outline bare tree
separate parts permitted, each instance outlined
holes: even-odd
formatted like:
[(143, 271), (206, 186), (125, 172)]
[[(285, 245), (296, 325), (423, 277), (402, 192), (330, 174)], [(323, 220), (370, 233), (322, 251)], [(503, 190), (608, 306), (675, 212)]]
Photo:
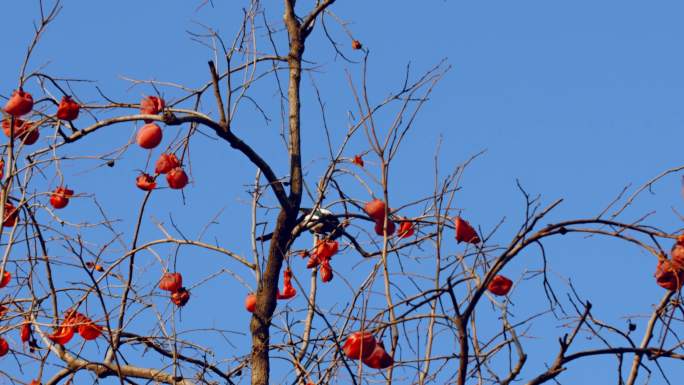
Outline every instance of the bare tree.
[[(371, 96), (374, 83), (367, 75), (372, 55), (354, 35), (344, 17), (334, 12), (334, 0), (321, 0), (295, 5), (295, 0), (285, 0), (279, 5), (245, 0), (243, 22), (232, 37), (208, 27), (190, 37), (207, 46), (209, 59), (204, 84), (190, 85), (158, 80), (125, 79), (134, 87), (143, 87), (155, 95), (139, 100), (117, 100), (92, 82), (49, 73), (31, 60), (48, 26), (58, 17), (63, 4), (39, 2), (39, 18), (13, 93), (5, 93), (2, 197), (3, 255), (0, 270), (0, 372), (5, 382), (59, 384), (90, 376), (95, 382), (108, 377), (125, 385), (146, 382), (174, 384), (244, 383), (248, 370), (253, 385), (278, 384), (374, 383), (539, 384), (555, 381), (573, 363), (602, 355), (616, 358), (616, 383), (634, 385), (639, 378), (657, 377), (676, 384), (660, 362), (683, 359), (681, 290), (684, 275), (684, 238), (648, 223), (649, 215), (630, 218), (625, 213), (644, 191), (684, 168), (666, 170), (628, 195), (627, 189), (596, 216), (552, 221), (548, 219), (563, 199), (547, 202), (517, 186), (524, 199), (524, 215), (516, 233), (504, 234), (499, 224), (475, 226), (455, 201), (467, 168), (482, 154), (476, 154), (448, 172), (441, 171), (440, 148), (434, 154), (434, 186), (410, 202), (396, 198), (393, 164), (432, 92), (451, 67), (442, 61), (418, 74), (406, 65), (405, 78), (379, 101)], [(627, 328), (600, 320), (590, 302), (569, 283), (559, 295), (559, 282), (551, 276), (545, 243), (552, 238), (581, 243), (574, 233), (589, 237), (610, 237), (652, 254), (658, 284), (667, 290), (648, 313), (639, 341), (631, 320)], [(211, 150), (240, 153), (243, 167), (254, 167), (255, 176), (247, 188), (251, 216), (245, 234), (250, 255), (242, 254), (222, 240), (206, 240), (209, 229), (219, 227), (220, 211), (193, 237), (180, 220), (160, 220), (168, 210), (153, 206), (164, 185), (181, 192), (191, 188), (194, 140), (208, 135), (224, 145)], [(198, 331), (179, 332), (181, 308), (197, 299), (192, 293), (224, 276), (250, 287), (252, 275), (256, 291), (213, 293), (216, 298), (252, 312), (249, 328), (252, 349), (230, 347), (229, 329), (208, 323)], [(346, 131), (330, 129), (325, 90), (319, 88), (313, 75), (307, 88), (302, 76), (319, 70), (307, 57), (307, 43), (312, 36), (324, 37), (330, 44), (327, 52), (358, 71), (344, 74), (351, 94)], [(140, 204), (128, 213), (110, 212), (104, 206), (107, 186), (92, 185), (89, 191), (71, 191), (68, 185), (69, 164), (90, 165), (85, 178), (122, 161), (128, 153), (143, 169), (130, 184), (131, 194), (145, 192)], [(283, 165), (248, 141), (235, 123), (248, 105), (267, 122), (274, 110), (281, 115), (282, 132), (265, 139), (282, 144)], [(543, 318), (562, 328), (556, 356), (544, 361), (546, 369), (536, 374), (530, 371), (528, 343), (536, 320)], [(177, 256), (187, 249), (225, 256), (225, 267), (188, 286), (176, 268)], [(307, 111), (320, 110), (326, 159), (313, 159), (302, 145), (302, 87), (312, 94)], [(90, 152), (88, 137), (110, 138), (107, 127), (140, 124), (135, 136)], [(535, 281), (543, 290), (532, 306), (515, 308), (516, 288), (523, 281)], [(518, 277), (507, 276), (507, 266), (529, 251), (539, 256), (541, 268), (530, 267)], [(92, 202), (86, 215), (68, 211), (72, 198)], [(277, 93), (277, 103), (252, 90), (265, 84)], [(336, 288), (336, 298), (320, 296), (321, 284)], [(350, 142), (363, 139), (366, 151), (351, 153)], [(268, 15), (282, 13), (282, 21), (272, 21)], [(198, 167), (228, 167), (193, 163)], [(211, 201), (222, 199), (214, 190)], [(582, 336), (592, 343), (577, 343)]]

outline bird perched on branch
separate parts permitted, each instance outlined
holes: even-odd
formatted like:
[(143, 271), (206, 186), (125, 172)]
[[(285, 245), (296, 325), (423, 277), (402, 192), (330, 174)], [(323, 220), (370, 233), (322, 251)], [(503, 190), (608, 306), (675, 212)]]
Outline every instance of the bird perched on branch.
[[(342, 235), (343, 226), (337, 217), (329, 210), (321, 208), (314, 210), (310, 208), (300, 208), (301, 215), (297, 219), (297, 224), (293, 231), (294, 234), (307, 230), (313, 234), (332, 239), (336, 239)], [(258, 241), (264, 241), (272, 238), (273, 233), (270, 233), (257, 238)]]

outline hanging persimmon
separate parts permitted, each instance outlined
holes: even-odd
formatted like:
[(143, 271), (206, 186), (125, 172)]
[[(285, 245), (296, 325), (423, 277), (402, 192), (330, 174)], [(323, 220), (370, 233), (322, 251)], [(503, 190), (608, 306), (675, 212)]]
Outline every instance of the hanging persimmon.
[(6, 270), (5, 269), (0, 280), (0, 288), (3, 288), (8, 285), (11, 279), (11, 274)]
[(50, 197), (50, 204), (56, 209), (61, 209), (67, 206), (69, 202), (69, 198), (73, 197), (74, 191), (61, 186), (56, 188)]
[(325, 283), (331, 281), (333, 278), (333, 273), (332, 269), (328, 260), (321, 261), (319, 272), (320, 270), (321, 281)]
[(3, 222), (3, 226), (6, 227), (12, 227), (16, 224), (18, 216), (18, 212), (17, 210), (11, 203), (7, 202), (4, 206)]
[(162, 139), (162, 130), (158, 125), (153, 123), (149, 123), (141, 127), (138, 132), (136, 138), (137, 144), (141, 147), (146, 149), (150, 149), (154, 148), (160, 144)]
[(499, 296), (503, 296), (507, 294), (510, 290), (512, 286), (513, 282), (505, 276), (501, 275), (496, 275), (491, 281), (487, 287), (488, 290), (493, 294)]
[(7, 137), (11, 137), (11, 128), (13, 128), (15, 139), (19, 135), (24, 131), (23, 127), (25, 122), (24, 120), (16, 118), (13, 119), (13, 124), (11, 118), (6, 118), (2, 120), (2, 126), (3, 132)]
[(0, 337), (0, 357), (4, 356), (5, 355), (9, 352), (9, 346), (7, 342), (4, 338)]
[(293, 276), (293, 274), (289, 266), (285, 270), (283, 270), (283, 280), (284, 284), (290, 284)]
[(320, 260), (316, 254), (312, 254), (309, 258), (307, 262), (306, 268), (310, 268), (309, 269), (319, 266), (320, 262)]
[(150, 191), (156, 188), (157, 185), (155, 179), (150, 175), (146, 173), (142, 173), (136, 177), (136, 186), (140, 189), (144, 191)]
[(71, 328), (78, 332), (81, 337), (86, 340), (93, 340), (100, 336), (102, 333), (103, 328), (95, 323), (88, 317), (78, 312), (74, 311), (67, 310), (67, 315), (64, 322), (63, 326), (71, 326)]
[(180, 162), (174, 153), (166, 154), (168, 153), (162, 153), (158, 159), (155, 164), (155, 174), (166, 174), (171, 170), (175, 168), (180, 166)]
[(283, 272), (283, 291), (278, 290), (276, 298), (283, 300), (290, 299), (296, 296), (297, 291), (293, 286), (291, 282), (292, 276), (293, 275), (291, 270), (288, 266)]
[(83, 314), (73, 309), (67, 309), (64, 314), (64, 321), (62, 324), (63, 327), (71, 327), (75, 331), (80, 324), (90, 322), (89, 318)]
[(74, 335), (74, 331), (73, 327), (69, 326), (60, 326), (55, 332), (47, 336), (51, 341), (57, 344), (64, 345), (72, 339)]
[(182, 275), (179, 273), (173, 273), (165, 272), (159, 282), (159, 288), (166, 291), (175, 292), (179, 290), (182, 286)]
[(384, 345), (382, 341), (377, 341), (373, 350), (371, 354), (367, 357), (362, 359), (362, 362), (369, 367), (375, 369), (385, 369), (389, 367), (394, 363), (393, 359), (386, 351)]
[(376, 345), (376, 341), (373, 335), (368, 332), (361, 331), (350, 334), (347, 338), (343, 346), (343, 352), (348, 358), (357, 360), (369, 357), (373, 352)]
[(455, 237), (458, 243), (464, 242), (474, 244), (479, 244), (481, 241), (475, 230), (468, 222), (464, 220), (459, 216), (454, 218), (455, 230)]
[(92, 320), (83, 314), (71, 309), (67, 309), (65, 312), (64, 320), (60, 326), (50, 335), (48, 335), (48, 338), (55, 343), (63, 345), (67, 344), (73, 337), (78, 330), (79, 335), (86, 340), (91, 340), (97, 338), (101, 333), (102, 327), (94, 324)]
[(353, 39), (352, 42), (352, 49), (356, 50), (360, 50), (362, 47), (362, 43), (359, 41), (355, 39)]
[(683, 266), (684, 266), (684, 235), (679, 235), (681, 236), (678, 236), (676, 241), (671, 250), (671, 258), (678, 263)]
[(325, 239), (323, 240), (319, 240), (316, 242), (316, 246), (314, 250), (315, 255), (317, 256), (319, 260), (330, 260), (332, 256), (336, 254), (339, 248), (339, 243), (335, 240), (331, 240)]
[(360, 167), (364, 167), (364, 162), (361, 155), (355, 155), (353, 159), (352, 158), (352, 163)]
[(7, 137), (11, 137), (11, 128), (13, 128), (14, 134), (14, 139), (18, 139), (22, 141), (25, 145), (32, 145), (38, 140), (39, 136), (39, 131), (34, 122), (25, 121), (17, 118), (14, 119), (14, 124), (11, 123), (11, 119), (7, 118), (2, 120), (2, 126), (3, 132)]
[[(380, 236), (384, 236), (384, 232), (385, 228), (384, 224), (384, 220), (380, 220), (375, 222), (374, 230), (376, 234)], [(388, 237), (395, 233), (396, 228), (395, 224), (392, 220), (388, 219), (387, 221), (387, 225), (386, 229)]]
[(4, 108), (7, 113), (12, 116), (16, 117), (24, 115), (28, 113), (32, 110), (34, 102), (31, 94), (26, 92), (20, 88), (14, 91), (6, 104)]
[(180, 307), (185, 306), (189, 300), (190, 297), (190, 293), (186, 288), (182, 287), (181, 288), (171, 294), (171, 301), (176, 305)]
[(400, 221), (400, 224), (398, 234), (397, 234), (399, 238), (407, 238), (411, 236), (415, 233), (414, 226), (413, 222), (405, 220), (404, 221)]
[(253, 293), (251, 293), (246, 296), (245, 301), (245, 309), (250, 312), (252, 313), (255, 311), (256, 303), (256, 295)]
[(386, 207), (386, 203), (378, 199), (374, 199), (371, 201), (367, 202), (364, 207), (364, 211), (376, 222), (384, 219)]
[(29, 322), (25, 322), (22, 326), (20, 330), (20, 338), (23, 344), (30, 340), (31, 332), (31, 325)]
[(4, 305), (0, 305), (0, 317), (2, 317), (6, 314), (9, 309), (5, 306)]
[[(149, 96), (142, 99), (140, 105), (140, 110), (141, 114), (148, 114), (155, 115), (160, 113), (165, 107), (165, 103), (163, 99), (156, 96)], [(153, 120), (145, 119), (145, 123), (151, 123)]]
[(292, 269), (291, 271), (290, 267), (287, 267), (283, 272), (283, 277), (284, 283), (290, 283), (293, 276)]
[(36, 125), (30, 122), (24, 123), (25, 131), (18, 137), (22, 142), (23, 144), (27, 145), (31, 145), (37, 142), (40, 136), (38, 128)]
[(78, 326), (78, 332), (81, 337), (86, 340), (94, 340), (102, 334), (102, 327), (94, 323), (90, 319), (83, 323)]
[(166, 179), (170, 188), (175, 189), (181, 189), (185, 187), (188, 183), (188, 177), (184, 170), (180, 167), (177, 167), (170, 170), (166, 175)]
[(290, 284), (289, 286), (285, 286), (283, 287), (283, 291), (278, 290), (276, 297), (279, 300), (285, 300), (290, 299), (296, 296), (296, 289)]
[(86, 263), (85, 261), (85, 266), (90, 269), (93, 269), (99, 272), (103, 272), (104, 270), (104, 268), (102, 266), (91, 261), (87, 261)]
[(665, 289), (674, 291), (680, 289), (684, 283), (684, 267), (680, 264), (671, 260), (661, 259), (658, 263), (655, 274), (656, 282), (657, 284)]
[(56, 115), (58, 119), (68, 121), (72, 121), (78, 118), (80, 109), (80, 105), (76, 102), (69, 96), (64, 95), (60, 102)]

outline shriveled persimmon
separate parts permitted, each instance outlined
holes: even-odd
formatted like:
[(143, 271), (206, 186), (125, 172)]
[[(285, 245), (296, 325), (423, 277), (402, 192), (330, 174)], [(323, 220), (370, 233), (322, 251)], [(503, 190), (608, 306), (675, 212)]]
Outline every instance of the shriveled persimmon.
[(39, 138), (40, 134), (38, 128), (34, 124), (30, 123), (26, 123), (25, 126), (26, 128), (22, 135), (18, 137), (22, 142), (23, 144), (27, 145), (31, 145), (37, 142)]
[(186, 305), (190, 298), (190, 293), (186, 288), (182, 287), (181, 288), (171, 294), (171, 301), (177, 306), (181, 307)]
[(5, 227), (11, 227), (15, 225), (17, 221), (18, 217), (18, 211), (16, 207), (8, 202), (4, 204), (3, 225)]
[(89, 320), (89, 322), (82, 323), (78, 327), (78, 332), (81, 337), (86, 340), (94, 340), (102, 334), (102, 327)]
[(318, 240), (314, 252), (316, 256), (317, 256), (319, 260), (329, 260), (334, 255), (338, 252), (339, 246), (338, 241), (334, 240), (322, 239), (324, 240)]
[(165, 174), (175, 168), (180, 166), (180, 162), (174, 153), (162, 153), (158, 159), (155, 164), (155, 173), (160, 174)]
[(658, 263), (656, 269), (655, 276), (657, 284), (665, 289), (675, 291), (680, 289), (684, 283), (684, 266), (673, 260), (661, 259)]
[(671, 256), (672, 260), (684, 266), (684, 235), (680, 235), (677, 239), (671, 250)]
[(30, 322), (25, 322), (22, 326), (20, 330), (20, 338), (23, 344), (30, 340), (31, 332), (31, 326)]
[(321, 261), (321, 262), (319, 270), (322, 282), (330, 282), (333, 278), (333, 273), (332, 269), (328, 260)]
[(501, 275), (496, 275), (489, 284), (486, 288), (493, 294), (499, 296), (503, 296), (507, 294), (510, 290), (512, 286), (513, 282), (505, 276)]
[(5, 136), (10, 137), (13, 129), (14, 133), (14, 138), (19, 140), (26, 145), (33, 145), (39, 138), (39, 131), (34, 122), (26, 121), (16, 118), (12, 121), (9, 117), (2, 120), (2, 129)]
[(375, 369), (385, 369), (393, 365), (394, 361), (392, 357), (386, 352), (384, 345), (382, 341), (378, 341), (375, 345), (374, 349), (368, 357), (362, 359), (362, 362), (369, 367)]
[(73, 338), (74, 334), (74, 328), (70, 326), (60, 326), (56, 331), (48, 336), (51, 341), (57, 344), (65, 345)]
[(280, 289), (277, 293), (276, 298), (284, 300), (293, 298), (297, 293), (296, 289), (292, 285), (291, 281), (293, 274), (289, 267), (283, 271), (283, 289), (281, 293)]
[[(141, 114), (149, 114), (154, 115), (158, 114), (163, 110), (165, 106), (165, 102), (163, 99), (156, 96), (147, 96), (141, 100), (140, 106), (140, 110)], [(151, 123), (153, 120), (145, 119), (145, 123)]]
[(104, 270), (103, 266), (102, 266), (91, 261), (87, 261), (86, 263), (85, 261), (85, 266), (90, 269), (93, 269), (99, 272), (103, 272)]
[(310, 269), (319, 266), (320, 262), (320, 260), (316, 254), (312, 254), (309, 258), (305, 267)]
[(465, 220), (459, 216), (454, 218), (455, 230), (455, 237), (458, 243), (464, 242), (474, 244), (479, 244), (481, 241), (474, 228)]
[(150, 191), (156, 188), (157, 185), (155, 179), (150, 175), (146, 173), (142, 173), (136, 177), (136, 186), (140, 189), (144, 191)]
[(18, 118), (10, 119), (12, 118), (6, 118), (2, 120), (2, 129), (5, 136), (10, 137), (13, 129), (15, 138), (20, 137), (25, 132), (28, 125), (26, 121)]
[(352, 158), (352, 163), (360, 167), (364, 167), (364, 163), (363, 159), (361, 155), (355, 155), (353, 159)]

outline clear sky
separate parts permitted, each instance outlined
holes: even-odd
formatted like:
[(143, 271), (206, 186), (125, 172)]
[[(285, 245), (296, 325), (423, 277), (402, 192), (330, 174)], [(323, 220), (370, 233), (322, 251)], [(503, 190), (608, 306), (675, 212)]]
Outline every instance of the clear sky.
[[(400, 85), (408, 62), (415, 77), (445, 58), (452, 67), (421, 112), (391, 172), (392, 199), (400, 204), (422, 197), (432, 192), (434, 153), (441, 137), (440, 167), (444, 173), (480, 151), (487, 150), (466, 172), (455, 205), (487, 233), (506, 218), (493, 240), (507, 245), (524, 213), (524, 200), (516, 186), (516, 179), (533, 195), (541, 194), (543, 202), (566, 199), (548, 221), (596, 216), (626, 185), (638, 186), (662, 171), (682, 164), (681, 146), (684, 141), (684, 52), (682, 48), (684, 3), (676, 1), (649, 2), (622, 0), (556, 2), (544, 1), (381, 0), (363, 1), (338, 0), (332, 9), (370, 52), (368, 77), (371, 97), (377, 102)], [(203, 32), (202, 25), (211, 26), (230, 41), (241, 20), (240, 2), (214, 0), (215, 7), (198, 7), (201, 1), (114, 1), (66, 0), (60, 17), (49, 28), (28, 68), (64, 77), (94, 80), (108, 97), (133, 102), (155, 91), (145, 86), (133, 87), (121, 77), (161, 80), (197, 86), (209, 80), (206, 63), (211, 57), (210, 49), (192, 40), (187, 31)], [(185, 191), (185, 198), (166, 190), (152, 201), (144, 234), (149, 240), (161, 237), (151, 219), (163, 221), (170, 227), (169, 213), (190, 234), (197, 234), (216, 214), (218, 218), (207, 239), (216, 239), (240, 253), (248, 254), (249, 197), (243, 190), (254, 178), (254, 169), (244, 158), (211, 136), (197, 138), (191, 151), (193, 185)], [(583, 297), (593, 302), (596, 318), (627, 325), (627, 316), (647, 315), (664, 292), (654, 282), (655, 258), (620, 242), (569, 237), (546, 244), (554, 283), (564, 299), (569, 278)], [(304, 56), (317, 70), (304, 76), (304, 163), (310, 166), (309, 184), (316, 183), (325, 152), (319, 108), (309, 87), (313, 80), (320, 87), (333, 133), (342, 135), (346, 126), (346, 111), (355, 109), (345, 71), (358, 81), (361, 67), (341, 60), (317, 28)], [(64, 166), (76, 191), (94, 195), (120, 221), (121, 231), (129, 229), (142, 195), (130, 187), (138, 169), (145, 168), (146, 154), (131, 147), (113, 169), (73, 163)], [(231, 331), (247, 332), (248, 316), (241, 310), (246, 287), (227, 274), (197, 287), (178, 327), (191, 329), (206, 320)], [(37, 12), (36, 1), (15, 1), (2, 4), (0, 79), (0, 94), (6, 96), (14, 87)], [(273, 119), (267, 123), (246, 103), (235, 128), (284, 174), (278, 99), (272, 88), (256, 86), (253, 91)], [(621, 217), (626, 223), (652, 212), (648, 223), (674, 233), (682, 227), (676, 212), (683, 212), (680, 175), (670, 176), (655, 186)], [(528, 378), (556, 353), (557, 337), (566, 331), (540, 321), (528, 342), (533, 348)], [(614, 383), (614, 358), (579, 364), (560, 377), (562, 383)], [(216, 254), (186, 252), (177, 260), (190, 282), (199, 282), (220, 268), (240, 268), (217, 260)], [(132, 126), (115, 126), (99, 137), (89, 138), (76, 153), (84, 156), (125, 144), (136, 129)], [(523, 281), (513, 299), (521, 314), (531, 314), (543, 297), (539, 280)], [(508, 273), (517, 279), (524, 270), (540, 268), (540, 257), (531, 251), (510, 266)], [(78, 200), (69, 215), (78, 217), (94, 210), (92, 198)], [(281, 2), (266, 0), (267, 18), (275, 23), (281, 21)], [(331, 25), (345, 53), (357, 61), (363, 56), (348, 49), (348, 39), (341, 29)], [(248, 353), (247, 339), (238, 335), (231, 338), (235, 355)], [(74, 86), (89, 102), (99, 99), (92, 84)], [(333, 288), (323, 288), (331, 304), (348, 300)], [(338, 266), (342, 274), (358, 268), (356, 256), (349, 252), (350, 266)], [(353, 144), (348, 156), (369, 149), (359, 137)], [(214, 105), (209, 101), (201, 108), (214, 116)], [(174, 90), (161, 90), (169, 100), (178, 95)], [(370, 157), (368, 171), (379, 175)], [(55, 180), (48, 176), (43, 183), (54, 188)], [(670, 369), (684, 375), (680, 366), (666, 365)], [(255, 286), (253, 277), (245, 276), (246, 285)], [(644, 320), (635, 317), (639, 330), (643, 330)], [(150, 255), (145, 262), (154, 267), (155, 259)], [(665, 383), (654, 373), (653, 384)], [(302, 10), (313, 2), (300, 1)], [(369, 199), (359, 190), (358, 199)]]

